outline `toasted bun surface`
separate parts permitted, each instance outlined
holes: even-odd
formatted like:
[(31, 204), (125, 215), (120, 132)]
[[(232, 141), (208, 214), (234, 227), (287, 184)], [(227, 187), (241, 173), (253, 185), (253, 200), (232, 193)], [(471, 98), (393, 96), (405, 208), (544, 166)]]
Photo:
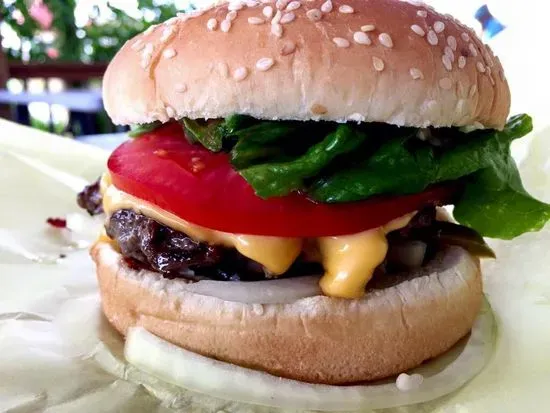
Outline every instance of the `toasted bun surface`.
[(300, 299), (290, 304), (246, 304), (193, 293), (185, 290), (183, 281), (165, 279), (153, 272), (132, 270), (124, 264), (119, 254), (107, 243), (98, 242), (91, 250), (96, 265), (104, 313), (112, 325), (125, 336), (131, 326), (141, 326), (160, 337), (189, 350), (224, 361), (269, 372), (276, 375), (314, 383), (341, 384), (372, 380), (398, 374), (446, 351), (470, 330), (481, 305), (482, 291), (479, 262), (460, 248), (449, 248), (440, 258), (413, 277), (388, 288), (369, 291), (362, 300), (350, 300), (316, 296)]
[(396, 0), (358, 0), (334, 1), (330, 13), (322, 0), (292, 2), (292, 6), (281, 0), (282, 15), (277, 15), (277, 4), (262, 2), (255, 6), (229, 11), (227, 3), (194, 15), (180, 15), (138, 36), (127, 43), (110, 64), (104, 79), (104, 105), (116, 124), (148, 123), (157, 120), (165, 122), (172, 118), (218, 118), (237, 113), (264, 119), (279, 119), (382, 122), (410, 126), (461, 126), (479, 123), (490, 128), (502, 128), (509, 112), (510, 94), (499, 59), (477, 37), (473, 31), (450, 17), (439, 14), (427, 6), (419, 6)]

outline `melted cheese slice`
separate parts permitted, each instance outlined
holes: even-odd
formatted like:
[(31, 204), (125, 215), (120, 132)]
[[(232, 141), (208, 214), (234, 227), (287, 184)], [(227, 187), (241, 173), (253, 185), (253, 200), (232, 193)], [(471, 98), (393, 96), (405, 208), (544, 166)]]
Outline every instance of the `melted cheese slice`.
[(273, 275), (279, 275), (287, 271), (303, 250), (308, 258), (315, 261), (320, 261), (326, 271), (320, 282), (321, 288), (326, 295), (345, 298), (360, 298), (364, 293), (366, 284), (372, 278), (375, 268), (383, 262), (388, 249), (386, 234), (407, 225), (415, 212), (392, 221), (384, 226), (352, 235), (311, 239), (232, 234), (209, 229), (188, 222), (167, 211), (161, 209), (152, 204), (121, 191), (111, 184), (108, 176), (103, 176), (101, 183), (103, 195), (103, 207), (108, 216), (119, 209), (129, 209), (146, 216), (173, 229), (184, 233), (195, 240), (237, 249), (241, 254), (261, 264)]
[(115, 186), (109, 185), (103, 195), (103, 208), (108, 217), (114, 212), (121, 209), (129, 209), (146, 216), (173, 229), (184, 233), (195, 240), (228, 247), (233, 247), (243, 255), (261, 264), (273, 275), (278, 275), (287, 271), (302, 251), (302, 238), (287, 238), (263, 236), (232, 234), (208, 229), (188, 222), (171, 213), (161, 209), (150, 203), (118, 190)]

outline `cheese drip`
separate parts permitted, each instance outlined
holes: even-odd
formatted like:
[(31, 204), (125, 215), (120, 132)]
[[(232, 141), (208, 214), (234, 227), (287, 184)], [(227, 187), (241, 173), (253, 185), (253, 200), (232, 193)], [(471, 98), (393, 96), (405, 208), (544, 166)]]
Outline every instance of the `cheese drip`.
[(322, 264), (326, 271), (320, 282), (321, 288), (326, 295), (345, 298), (360, 298), (364, 293), (366, 284), (372, 278), (375, 268), (383, 262), (388, 249), (386, 234), (407, 225), (415, 213), (408, 214), (380, 227), (352, 235), (306, 239), (264, 236), (233, 234), (209, 229), (188, 222), (154, 205), (119, 190), (109, 182), (107, 177), (102, 178), (103, 208), (108, 217), (117, 210), (129, 209), (155, 220), (173, 229), (184, 233), (195, 240), (234, 248), (243, 255), (261, 264), (273, 275), (279, 275), (287, 271), (305, 247), (306, 255)]
[(325, 274), (320, 281), (320, 286), (325, 295), (346, 298), (359, 298), (364, 295), (365, 288), (368, 282), (372, 278), (374, 271), (384, 260), (388, 250), (387, 233), (405, 227), (416, 213), (412, 213), (398, 218), (383, 226), (359, 233), (346, 236), (330, 237), (323, 237), (318, 239), (319, 249), (321, 253)]

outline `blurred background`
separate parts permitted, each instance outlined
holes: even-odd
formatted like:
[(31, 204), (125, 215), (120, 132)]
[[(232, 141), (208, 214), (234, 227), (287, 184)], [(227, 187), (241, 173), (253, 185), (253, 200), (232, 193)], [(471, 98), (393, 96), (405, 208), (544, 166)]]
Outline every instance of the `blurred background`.
[[(112, 125), (102, 109), (101, 90), (101, 78), (109, 61), (124, 42), (149, 26), (163, 21), (178, 13), (206, 6), (211, 0), (3, 0), (0, 9), (0, 117), (48, 131), (108, 146), (109, 133), (124, 131)], [(546, 62), (548, 14), (546, 10), (550, 5), (540, 0), (509, 1), (505, 0), (432, 0), (427, 2), (440, 11), (453, 15), (476, 30), (501, 58), (512, 89), (513, 99), (513, 112), (529, 112), (535, 116), (538, 129), (548, 124), (546, 97), (550, 89), (550, 83), (547, 79), (548, 66)]]

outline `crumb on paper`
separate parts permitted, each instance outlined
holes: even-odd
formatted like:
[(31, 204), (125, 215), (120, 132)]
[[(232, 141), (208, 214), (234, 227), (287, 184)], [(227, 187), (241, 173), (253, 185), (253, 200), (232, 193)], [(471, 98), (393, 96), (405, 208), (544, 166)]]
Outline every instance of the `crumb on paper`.
[(55, 228), (62, 229), (67, 228), (67, 220), (63, 218), (53, 217), (51, 217), (46, 220), (46, 223)]
[(423, 376), (419, 374), (415, 374), (409, 375), (405, 373), (401, 373), (396, 380), (396, 387), (401, 391), (405, 392), (417, 389), (419, 388), (423, 381)]

